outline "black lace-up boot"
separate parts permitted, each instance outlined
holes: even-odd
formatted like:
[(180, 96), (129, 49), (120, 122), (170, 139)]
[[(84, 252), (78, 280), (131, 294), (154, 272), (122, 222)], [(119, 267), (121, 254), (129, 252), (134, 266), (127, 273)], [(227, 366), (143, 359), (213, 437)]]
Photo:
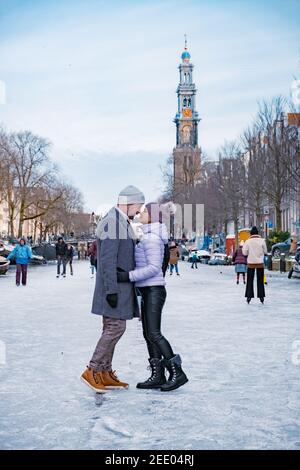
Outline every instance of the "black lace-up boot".
[(170, 374), (169, 378), (165, 384), (161, 386), (161, 391), (169, 391), (174, 390), (185, 384), (188, 380), (187, 376), (186, 375), (183, 371), (181, 367), (181, 363), (182, 363), (181, 359), (179, 355), (175, 355), (174, 357), (167, 361), (168, 360), (165, 361), (166, 365), (167, 368)]
[(164, 384), (166, 383), (165, 370), (164, 365), (164, 361), (161, 359), (152, 358), (154, 359), (149, 359), (150, 366), (148, 366), (148, 369), (151, 370), (151, 375), (146, 381), (138, 383), (136, 387), (140, 389), (146, 389), (159, 388)]

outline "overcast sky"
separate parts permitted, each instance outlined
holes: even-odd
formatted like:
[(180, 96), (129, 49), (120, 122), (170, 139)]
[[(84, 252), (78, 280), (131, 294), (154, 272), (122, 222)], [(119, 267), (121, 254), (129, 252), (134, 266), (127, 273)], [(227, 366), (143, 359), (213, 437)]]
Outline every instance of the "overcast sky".
[[(178, 83), (178, 66), (184, 45), (184, 33), (187, 33), (189, 50), (195, 67), (194, 78), (197, 88), (197, 109), (202, 120), (199, 126), (199, 143), (209, 158), (214, 158), (217, 149), (224, 141), (237, 137), (255, 114), (258, 100), (280, 94), (288, 95), (293, 77), (299, 77), (300, 43), (300, 2), (295, 0), (243, 1), (228, 0), (168, 1), (32, 0), (0, 0), (0, 99), (0, 122), (9, 130), (29, 129), (53, 141), (52, 157), (57, 161), (68, 178), (83, 191), (87, 210), (101, 210), (113, 204), (120, 189), (128, 184), (134, 184), (142, 188), (148, 201), (158, 196), (163, 184), (160, 169), (175, 144), (175, 126), (173, 122), (177, 104), (175, 91)], [(3, 86), (7, 97), (3, 101)]]

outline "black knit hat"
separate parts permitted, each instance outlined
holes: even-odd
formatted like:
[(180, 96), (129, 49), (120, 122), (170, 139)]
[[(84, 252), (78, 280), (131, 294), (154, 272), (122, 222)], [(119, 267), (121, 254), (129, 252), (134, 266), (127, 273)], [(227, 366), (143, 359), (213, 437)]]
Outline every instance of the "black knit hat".
[(250, 231), (250, 233), (251, 237), (253, 235), (258, 235), (259, 231), (258, 233), (258, 230), (256, 226), (253, 226)]

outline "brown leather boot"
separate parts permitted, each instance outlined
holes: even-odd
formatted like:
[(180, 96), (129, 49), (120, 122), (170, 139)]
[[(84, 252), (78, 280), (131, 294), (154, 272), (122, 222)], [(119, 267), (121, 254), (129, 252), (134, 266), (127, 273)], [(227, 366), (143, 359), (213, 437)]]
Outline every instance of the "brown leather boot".
[(123, 389), (123, 388), (127, 389), (129, 386), (129, 384), (121, 381), (118, 378), (115, 373), (115, 371), (103, 371), (101, 372), (102, 382), (107, 389)]
[(99, 393), (104, 393), (107, 391), (104, 384), (103, 383), (101, 375), (101, 372), (97, 372), (92, 369), (93, 368), (87, 367), (87, 369), (82, 373), (81, 378), (86, 384), (96, 392)]

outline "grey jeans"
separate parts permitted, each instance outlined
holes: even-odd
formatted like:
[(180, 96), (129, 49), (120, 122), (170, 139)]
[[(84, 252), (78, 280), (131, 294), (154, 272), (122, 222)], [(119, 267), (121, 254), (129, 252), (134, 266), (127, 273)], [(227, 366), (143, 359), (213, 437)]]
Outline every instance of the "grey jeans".
[(57, 275), (60, 275), (60, 267), (62, 263), (63, 269), (63, 273), (61, 274), (65, 275), (66, 273), (66, 265), (67, 261), (65, 257), (60, 255), (58, 255), (57, 258)]
[(126, 320), (121, 320), (103, 316), (103, 329), (102, 334), (97, 344), (91, 360), (89, 365), (93, 369), (98, 372), (104, 370), (112, 370), (112, 360), (114, 352), (115, 347), (118, 342), (124, 333), (126, 329)]

